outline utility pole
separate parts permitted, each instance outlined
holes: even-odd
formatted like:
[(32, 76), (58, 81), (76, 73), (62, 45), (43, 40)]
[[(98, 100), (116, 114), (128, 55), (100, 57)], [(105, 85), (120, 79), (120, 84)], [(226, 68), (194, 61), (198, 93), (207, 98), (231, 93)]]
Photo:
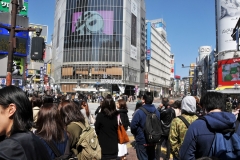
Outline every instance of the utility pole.
[[(6, 86), (8, 86), (12, 84), (12, 73), (13, 59), (13, 55), (15, 51), (16, 47), (16, 41), (17, 41), (15, 36), (15, 32), (18, 31), (35, 31), (37, 30), (30, 27), (31, 28), (16, 28), (16, 24), (17, 14), (19, 5), (18, 1), (20, 0), (11, 0), (12, 5), (11, 16), (11, 25), (12, 26), (8, 27), (4, 25), (0, 24), (0, 27), (7, 29), (10, 33), (9, 40), (9, 49), (8, 54), (7, 69), (6, 82)], [(22, 5), (20, 8), (21, 9)]]
[(16, 43), (15, 30), (16, 24), (16, 20), (18, 4), (18, 0), (12, 0), (12, 4), (11, 19), (10, 35), (9, 40), (9, 49), (8, 56), (7, 69), (6, 82), (6, 86), (8, 86), (12, 84), (12, 71), (13, 59), (14, 47), (16, 47), (13, 43), (17, 44)]

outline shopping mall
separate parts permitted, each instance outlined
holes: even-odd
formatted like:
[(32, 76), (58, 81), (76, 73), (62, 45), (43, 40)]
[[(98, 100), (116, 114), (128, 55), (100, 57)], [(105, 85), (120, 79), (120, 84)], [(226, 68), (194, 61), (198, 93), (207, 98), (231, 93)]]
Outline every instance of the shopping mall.
[(61, 91), (69, 93), (78, 91), (89, 92), (94, 92), (101, 91), (101, 93), (125, 93), (129, 95), (138, 94), (140, 91), (145, 89), (144, 77), (145, 73), (145, 13), (145, 4), (144, 0), (88, 0), (56, 0), (55, 14), (52, 55), (52, 65), (51, 76), (55, 79), (55, 83), (61, 87)]

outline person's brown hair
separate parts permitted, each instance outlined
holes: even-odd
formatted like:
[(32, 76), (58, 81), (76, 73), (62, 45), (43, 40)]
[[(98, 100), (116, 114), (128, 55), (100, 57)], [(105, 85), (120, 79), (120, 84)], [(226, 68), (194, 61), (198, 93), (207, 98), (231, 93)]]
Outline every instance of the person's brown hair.
[(118, 100), (119, 108), (120, 109), (128, 109), (126, 103), (126, 101), (122, 99), (120, 99)]
[(54, 103), (45, 103), (40, 109), (38, 113), (38, 118), (36, 124), (37, 131), (36, 129), (36, 134), (42, 138), (47, 141), (54, 140), (58, 142), (62, 142), (64, 140), (64, 136), (65, 126), (60, 116), (60, 114), (57, 105)]
[(83, 122), (81, 123), (85, 124), (85, 120), (84, 117), (81, 112), (78, 106), (73, 102), (68, 102), (70, 103), (65, 103), (65, 104), (61, 106), (60, 110), (60, 114), (63, 120), (63, 121), (65, 124), (66, 125), (70, 124), (72, 122)]
[(32, 107), (39, 106), (37, 107), (41, 107), (42, 106), (42, 102), (41, 98), (33, 96), (31, 100)]
[(81, 107), (86, 110), (86, 114), (88, 118), (90, 115), (89, 107), (87, 102), (86, 101), (82, 101), (81, 103)]

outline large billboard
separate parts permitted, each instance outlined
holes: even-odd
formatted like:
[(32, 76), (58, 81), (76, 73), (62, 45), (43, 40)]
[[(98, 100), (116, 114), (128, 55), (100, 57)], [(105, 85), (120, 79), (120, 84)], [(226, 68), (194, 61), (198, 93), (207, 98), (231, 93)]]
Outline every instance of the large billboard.
[(230, 59), (219, 61), (218, 62), (218, 84), (223, 86), (228, 85), (233, 85), (237, 83), (240, 84), (240, 58), (233, 58), (235, 59)]
[[(8, 10), (10, 9), (9, 8), (11, 5), (10, 6), (11, 0), (0, 0), (0, 12), (12, 12)], [(24, 4), (22, 9), (19, 13), (19, 15), (27, 16), (28, 12), (28, 0), (24, 0)]]
[(218, 52), (226, 51), (231, 50), (236, 50), (236, 42), (234, 41), (233, 40), (231, 36), (233, 29), (235, 26), (240, 16), (240, 11), (239, 9), (240, 5), (240, 1), (232, 0), (216, 0), (217, 6), (217, 15), (216, 15), (218, 35)]
[(86, 12), (77, 12), (73, 13), (72, 18), (72, 32), (76, 32), (79, 35), (90, 35), (100, 33), (107, 35), (112, 35), (113, 33), (113, 21), (114, 15), (113, 11), (88, 11)]
[(137, 59), (137, 16), (138, 8), (137, 3), (133, 0), (131, 2), (131, 48), (130, 57), (134, 59)]
[[(21, 56), (27, 56), (28, 52), (28, 44), (29, 38), (28, 33), (27, 31), (23, 31), (21, 32), (16, 32), (15, 35), (17, 40), (17, 44), (16, 53), (15, 51), (14, 55)], [(0, 54), (8, 54), (9, 42), (9, 32), (8, 30), (4, 28), (0, 28)]]

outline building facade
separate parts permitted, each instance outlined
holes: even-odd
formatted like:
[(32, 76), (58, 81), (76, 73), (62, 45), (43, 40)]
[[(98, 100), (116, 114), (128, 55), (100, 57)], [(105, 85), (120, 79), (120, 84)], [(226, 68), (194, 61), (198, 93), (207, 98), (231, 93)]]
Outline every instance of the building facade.
[(107, 93), (125, 93), (129, 95), (137, 94), (141, 89), (144, 90), (145, 58), (145, 5), (144, 0), (109, 1), (95, 0), (58, 0), (56, 3), (53, 40), (52, 61), (52, 69), (51, 73), (57, 84), (59, 84), (62, 92), (89, 91), (95, 92), (100, 91)]
[(171, 52), (171, 48), (169, 43), (167, 40), (166, 24), (163, 19), (157, 19), (155, 20), (148, 20), (146, 23), (147, 43), (147, 53), (146, 58), (147, 62), (146, 69), (146, 76), (148, 84), (148, 89), (149, 87), (150, 91), (154, 92), (154, 96), (162, 95), (164, 97), (168, 96), (173, 93), (174, 89), (173, 87), (174, 81), (174, 56)]

